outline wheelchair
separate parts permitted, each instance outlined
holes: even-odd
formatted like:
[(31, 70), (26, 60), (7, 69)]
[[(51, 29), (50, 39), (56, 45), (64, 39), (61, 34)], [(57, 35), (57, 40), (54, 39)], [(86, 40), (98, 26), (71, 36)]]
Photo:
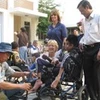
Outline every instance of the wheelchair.
[[(89, 98), (88, 92), (85, 84), (82, 83), (77, 89), (77, 85), (79, 81), (80, 83), (82, 79), (84, 74), (83, 73), (82, 66), (80, 69), (79, 66), (74, 65), (77, 64), (72, 62), (66, 61), (67, 63), (66, 62), (64, 66), (68, 66), (64, 68), (67, 68), (65, 69), (60, 82), (59, 83), (56, 89), (51, 88), (50, 86), (54, 79), (55, 79), (55, 75), (54, 74), (56, 73), (53, 73), (54, 67), (48, 68), (44, 66), (43, 70), (42, 74), (43, 72), (43, 74), (42, 78), (43, 76), (44, 85), (40, 87), (36, 93), (37, 96), (38, 97), (32, 100), (45, 100), (42, 98), (47, 97), (49, 97), (50, 100), (56, 100), (56, 98), (59, 98), (61, 100), (66, 100), (70, 99), (79, 100), (88, 100)], [(73, 61), (73, 59), (69, 57), (70, 58), (66, 60), (68, 60), (72, 59)], [(71, 65), (71, 66), (68, 65), (72, 64)]]
[[(34, 85), (36, 80), (37, 80), (37, 78), (33, 78), (32, 76), (32, 72), (35, 72), (36, 70), (36, 69), (35, 67), (32, 71), (27, 64), (22, 63), (18, 64), (14, 64), (13, 62), (8, 60), (7, 62), (9, 66), (10, 64), (10, 67), (16, 71), (22, 72), (23, 71), (29, 71), (30, 72), (29, 76), (25, 77), (16, 78), (14, 77), (8, 76), (5, 81), (12, 82), (13, 83), (20, 84), (24, 82), (30, 82), (32, 86)], [(8, 98), (8, 100), (27, 100), (28, 98), (28, 91), (21, 90), (15, 89), (15, 91), (7, 90), (7, 92), (4, 91), (5, 94), (8, 95), (9, 95)], [(25, 93), (25, 95), (22, 94)]]
[[(19, 89), (15, 89), (13, 90), (4, 90), (5, 95), (8, 97), (8, 100), (28, 100), (28, 91), (23, 90)], [(11, 83), (21, 84), (25, 82), (28, 83), (26, 82), (31, 83), (32, 88), (33, 87), (35, 83), (35, 82), (37, 79), (38, 78), (33, 78), (31, 70), (29, 76), (25, 77), (16, 78), (12, 77), (6, 77), (8, 78), (4, 81), (13, 82)]]

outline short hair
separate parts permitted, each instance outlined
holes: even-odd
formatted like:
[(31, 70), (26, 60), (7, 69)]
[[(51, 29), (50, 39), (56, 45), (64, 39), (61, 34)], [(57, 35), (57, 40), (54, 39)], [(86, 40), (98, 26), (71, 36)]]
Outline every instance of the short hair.
[(18, 43), (15, 41), (14, 41), (10, 44), (12, 45), (12, 49), (15, 49), (19, 47)]
[(56, 40), (51, 40), (53, 39), (49, 40), (47, 44), (49, 45), (53, 45), (57, 48), (55, 49), (58, 50), (58, 44)]
[(80, 21), (81, 22), (77, 22), (77, 26), (82, 26), (82, 22)]
[(25, 27), (21, 27), (20, 29), (22, 32), (26, 32), (26, 28)]
[(67, 37), (66, 41), (67, 41), (71, 44), (73, 44), (76, 48), (78, 45), (78, 37), (75, 35), (71, 34)]
[(85, 8), (88, 6), (91, 10), (92, 8), (92, 7), (89, 1), (85, 0), (83, 0), (78, 4), (77, 8), (79, 8), (81, 5), (84, 9)]
[(33, 40), (33, 43), (37, 43), (39, 41), (37, 40)]
[(50, 22), (52, 22), (51, 16), (53, 15), (57, 15), (59, 23), (61, 20), (60, 15), (58, 10), (57, 9), (53, 9), (50, 14), (49, 19)]

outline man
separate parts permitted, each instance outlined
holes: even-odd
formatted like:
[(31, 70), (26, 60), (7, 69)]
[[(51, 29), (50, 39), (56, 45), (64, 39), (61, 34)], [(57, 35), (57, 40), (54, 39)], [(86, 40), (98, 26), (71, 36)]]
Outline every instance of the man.
[(11, 44), (6, 43), (2, 42), (1, 44), (0, 42), (0, 90), (10, 90), (17, 89), (26, 90), (26, 91), (30, 90), (31, 86), (30, 83), (16, 84), (4, 81), (5, 77), (6, 76), (21, 77), (30, 75), (29, 74), (29, 72), (17, 72), (12, 69), (6, 62), (12, 52), (11, 48)]
[(85, 76), (85, 82), (87, 86), (87, 87), (90, 97), (91, 100), (100, 100), (100, 48), (99, 50), (100, 46), (100, 15), (95, 14), (90, 3), (86, 0), (82, 0), (78, 5), (77, 7), (81, 13), (83, 16), (84, 14), (85, 19), (83, 21), (83, 31), (84, 35), (80, 41), (80, 50), (84, 49), (84, 65), (83, 65)]
[(20, 27), (20, 33), (15, 32), (15, 34), (18, 38), (19, 50), (20, 58), (25, 61), (27, 60), (27, 49), (28, 41), (28, 37), (26, 33), (26, 28), (22, 27), (21, 29)]
[(38, 41), (36, 39), (35, 41), (34, 39), (33, 44), (31, 47), (31, 54), (38, 53), (39, 53)]

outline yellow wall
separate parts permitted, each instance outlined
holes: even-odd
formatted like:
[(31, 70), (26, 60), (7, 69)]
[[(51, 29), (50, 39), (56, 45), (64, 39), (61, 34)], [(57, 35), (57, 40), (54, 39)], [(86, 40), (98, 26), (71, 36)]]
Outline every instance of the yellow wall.
[[(14, 16), (14, 33), (15, 31), (19, 32), (21, 27), (21, 17), (19, 16)], [(18, 38), (14, 35), (14, 39), (16, 42)]]

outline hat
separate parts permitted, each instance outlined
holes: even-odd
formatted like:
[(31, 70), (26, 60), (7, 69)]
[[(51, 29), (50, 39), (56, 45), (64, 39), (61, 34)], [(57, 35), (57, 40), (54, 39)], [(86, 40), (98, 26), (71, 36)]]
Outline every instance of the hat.
[(2, 42), (0, 44), (0, 52), (7, 52), (12, 54), (12, 48), (11, 44)]

